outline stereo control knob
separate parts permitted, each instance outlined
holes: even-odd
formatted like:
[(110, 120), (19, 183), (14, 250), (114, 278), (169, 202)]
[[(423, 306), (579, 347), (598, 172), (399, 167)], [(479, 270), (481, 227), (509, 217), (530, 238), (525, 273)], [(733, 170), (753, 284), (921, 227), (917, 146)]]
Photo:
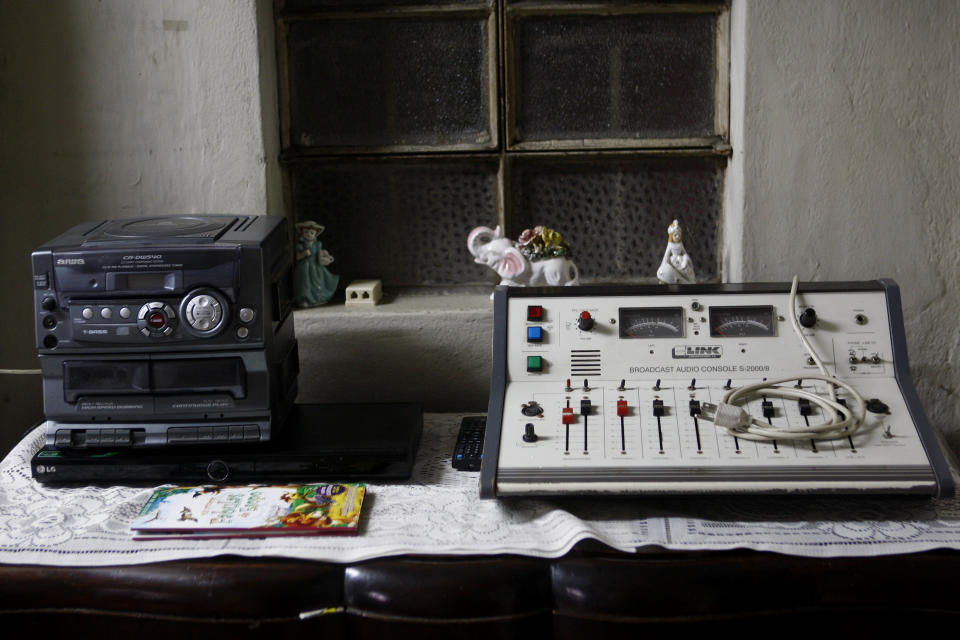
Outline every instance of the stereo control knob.
[(817, 314), (813, 308), (807, 307), (799, 316), (799, 321), (802, 326), (806, 328), (812, 328), (816, 324), (817, 320)]
[(192, 334), (199, 337), (212, 337), (220, 333), (226, 324), (228, 309), (226, 300), (218, 293), (210, 289), (199, 289), (188, 294), (183, 300), (180, 307), (180, 315), (185, 320), (184, 327)]
[(55, 298), (51, 297), (45, 297), (41, 302), (41, 306), (43, 310), (48, 311), (54, 311), (57, 306), (57, 302)]
[(191, 299), (188, 303), (186, 309), (186, 320), (192, 327), (201, 331), (208, 331), (219, 323), (222, 318), (222, 308), (218, 301), (209, 295), (200, 295)]

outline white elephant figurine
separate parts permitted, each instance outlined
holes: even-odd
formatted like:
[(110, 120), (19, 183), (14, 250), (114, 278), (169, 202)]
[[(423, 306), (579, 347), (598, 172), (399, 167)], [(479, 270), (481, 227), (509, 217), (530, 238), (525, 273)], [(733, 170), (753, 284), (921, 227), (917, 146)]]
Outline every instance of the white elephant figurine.
[(493, 229), (481, 225), (470, 232), (467, 239), (467, 246), (477, 263), (485, 265), (496, 271), (501, 278), (501, 284), (513, 286), (575, 285), (579, 282), (579, 271), (569, 256), (570, 250), (559, 234), (549, 229), (538, 227), (524, 231), (518, 243), (504, 237), (500, 225)]

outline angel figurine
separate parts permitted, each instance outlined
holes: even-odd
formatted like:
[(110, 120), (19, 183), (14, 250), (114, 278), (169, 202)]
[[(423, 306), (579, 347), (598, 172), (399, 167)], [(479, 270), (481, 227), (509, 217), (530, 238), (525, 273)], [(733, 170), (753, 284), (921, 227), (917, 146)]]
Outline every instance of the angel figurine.
[(332, 274), (326, 267), (334, 261), (333, 256), (323, 248), (317, 236), (324, 231), (325, 227), (313, 221), (296, 223), (297, 235), (294, 276), (294, 301), (297, 306), (303, 308), (322, 305), (328, 302), (335, 293), (339, 280), (339, 275)]
[(685, 250), (682, 240), (682, 230), (676, 218), (668, 228), (668, 244), (662, 261), (657, 271), (657, 276), (661, 284), (691, 284), (695, 282), (695, 275), (692, 260)]

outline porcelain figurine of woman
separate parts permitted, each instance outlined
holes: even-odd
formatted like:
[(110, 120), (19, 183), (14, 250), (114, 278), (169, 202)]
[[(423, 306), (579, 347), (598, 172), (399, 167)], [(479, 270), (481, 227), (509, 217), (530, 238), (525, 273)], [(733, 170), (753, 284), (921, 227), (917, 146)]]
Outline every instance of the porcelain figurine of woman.
[(297, 237), (295, 257), (296, 261), (294, 273), (294, 303), (301, 308), (317, 306), (327, 303), (335, 293), (339, 280), (339, 275), (332, 274), (326, 267), (334, 261), (333, 256), (322, 248), (322, 244), (317, 238), (326, 228), (313, 221), (296, 223)]
[(657, 271), (657, 276), (661, 284), (691, 284), (695, 282), (695, 275), (692, 260), (685, 250), (682, 240), (682, 231), (677, 219), (668, 227), (668, 244), (662, 261)]

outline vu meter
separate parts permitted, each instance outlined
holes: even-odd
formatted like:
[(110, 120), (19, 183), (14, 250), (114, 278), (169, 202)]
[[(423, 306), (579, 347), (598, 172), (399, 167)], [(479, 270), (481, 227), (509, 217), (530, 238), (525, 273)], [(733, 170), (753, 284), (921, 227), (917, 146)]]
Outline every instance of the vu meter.
[(776, 314), (773, 306), (711, 306), (709, 310), (710, 326), (710, 336), (715, 337), (767, 337), (776, 335)]
[(679, 307), (648, 308), (640, 307), (633, 308), (620, 308), (619, 313), (619, 334), (621, 338), (629, 339), (634, 338), (680, 338), (684, 337), (683, 318), (683, 309)]

